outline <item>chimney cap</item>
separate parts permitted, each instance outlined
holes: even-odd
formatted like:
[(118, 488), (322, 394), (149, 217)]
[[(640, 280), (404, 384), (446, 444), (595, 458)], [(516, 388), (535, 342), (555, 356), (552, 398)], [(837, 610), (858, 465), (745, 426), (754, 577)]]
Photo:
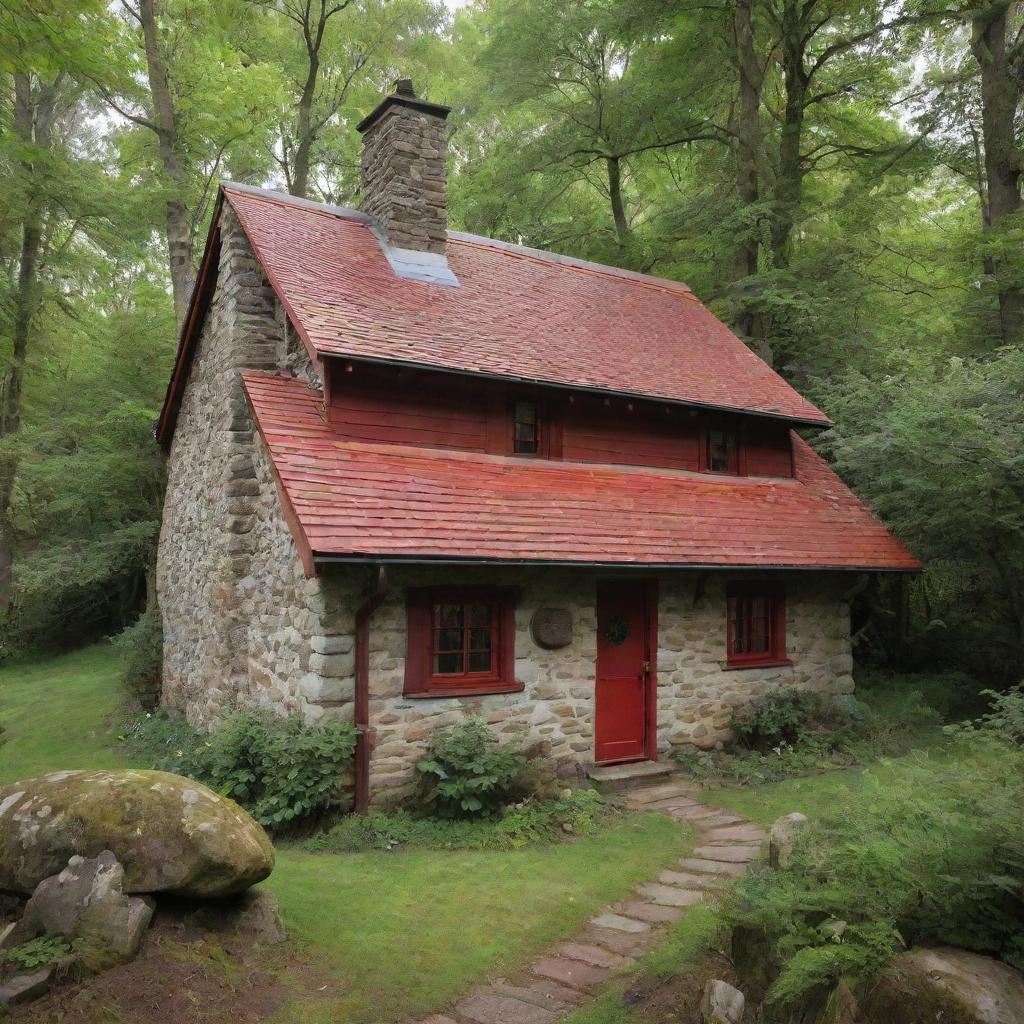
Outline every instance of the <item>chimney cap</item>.
[(417, 97), (412, 80), (407, 78), (402, 78), (395, 81), (392, 93), (384, 97), (377, 107), (357, 124), (357, 130), (363, 134), (376, 123), (392, 106), (401, 106), (434, 116), (444, 120), (450, 112), (451, 108), (447, 106), (430, 102)]

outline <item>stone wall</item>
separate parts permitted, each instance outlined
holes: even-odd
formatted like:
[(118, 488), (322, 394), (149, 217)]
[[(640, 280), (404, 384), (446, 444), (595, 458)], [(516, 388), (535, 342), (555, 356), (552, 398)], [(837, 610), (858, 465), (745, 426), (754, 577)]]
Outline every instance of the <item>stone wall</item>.
[[(396, 802), (411, 796), (416, 782), (413, 766), (425, 753), (427, 738), (436, 729), (473, 715), (485, 718), (499, 735), (522, 738), (528, 745), (542, 744), (543, 753), (568, 777), (593, 760), (596, 641), (596, 574), (583, 570), (405, 569), (390, 571), (388, 596), (373, 618), (370, 633), (371, 726), (375, 734), (371, 774), (371, 798), (374, 803)], [(795, 686), (827, 694), (852, 692), (848, 607), (841, 595), (849, 580), (825, 574), (794, 578), (787, 583), (787, 647), (792, 666), (733, 670), (726, 667), (725, 576), (683, 571), (659, 580), (658, 709), (658, 749), (663, 752), (683, 743), (708, 748), (730, 741), (729, 723), (734, 709), (777, 687)], [(402, 697), (406, 646), (405, 588), (442, 583), (516, 585), (522, 594), (516, 612), (516, 678), (526, 686), (521, 693), (423, 699)], [(536, 608), (547, 606), (569, 608), (573, 619), (572, 643), (558, 650), (541, 649), (533, 640), (529, 623)], [(358, 598), (351, 588), (350, 569), (326, 576), (323, 587), (337, 609)], [(351, 621), (351, 611), (336, 623), (341, 633)]]

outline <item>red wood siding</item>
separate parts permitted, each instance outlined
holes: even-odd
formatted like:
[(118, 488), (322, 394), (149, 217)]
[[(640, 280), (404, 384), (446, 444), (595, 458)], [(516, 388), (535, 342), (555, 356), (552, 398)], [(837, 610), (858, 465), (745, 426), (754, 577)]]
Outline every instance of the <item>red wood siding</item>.
[(540, 419), (542, 457), (578, 462), (671, 469), (695, 472), (701, 471), (708, 424), (734, 424), (741, 439), (740, 474), (755, 476), (793, 476), (788, 426), (748, 417), (723, 418), (654, 403), (608, 400), (589, 395), (572, 396), (486, 381), (471, 381), (445, 374), (352, 364), (350, 370), (339, 360), (328, 375), (331, 424), (345, 440), (372, 443), (394, 443), (481, 453), (506, 454), (512, 453), (512, 406), (517, 398), (537, 401)]

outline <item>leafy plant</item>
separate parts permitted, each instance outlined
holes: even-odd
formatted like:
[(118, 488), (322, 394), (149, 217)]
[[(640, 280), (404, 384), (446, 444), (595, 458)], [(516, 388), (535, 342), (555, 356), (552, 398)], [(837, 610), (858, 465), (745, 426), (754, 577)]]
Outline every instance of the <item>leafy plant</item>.
[(483, 722), (477, 719), (467, 719), (459, 724), (435, 733), (428, 743), (428, 757), (417, 764), (417, 771), (423, 776), (425, 801), (442, 818), (452, 818), (494, 815), (503, 806), (525, 795), (528, 790), (526, 776), (532, 764), (519, 746), (512, 744), (501, 745)]
[(329, 831), (305, 841), (306, 848), (317, 852), (344, 853), (371, 850), (389, 850), (400, 847), (484, 850), (510, 850), (537, 843), (552, 842), (574, 836), (594, 834), (611, 811), (595, 790), (573, 790), (560, 798), (543, 800), (530, 799), (508, 807), (496, 818), (440, 819), (414, 815), (405, 811), (389, 813), (375, 812), (362, 816), (346, 816)]
[(123, 678), (129, 692), (137, 698), (145, 709), (152, 709), (158, 703), (163, 656), (163, 633), (159, 610), (155, 607), (149, 607), (137, 620), (114, 638), (114, 646), (123, 655), (125, 663)]
[(52, 936), (42, 936), (0, 952), (0, 967), (11, 967), (22, 970), (34, 970), (46, 965), (70, 952), (71, 947), (61, 938)]
[(158, 768), (190, 776), (239, 802), (264, 826), (275, 831), (297, 825), (341, 803), (342, 781), (354, 754), (356, 733), (352, 724), (329, 720), (311, 726), (299, 715), (280, 717), (264, 710), (242, 710), (226, 715), (208, 737), (191, 728), (185, 720), (157, 713), (136, 721), (124, 734), (127, 745), (138, 757)]
[(790, 687), (775, 691), (740, 709), (733, 718), (733, 729), (740, 741), (748, 747), (762, 749), (775, 747), (782, 743), (792, 743), (805, 736), (813, 717), (820, 710), (820, 698), (812, 692)]

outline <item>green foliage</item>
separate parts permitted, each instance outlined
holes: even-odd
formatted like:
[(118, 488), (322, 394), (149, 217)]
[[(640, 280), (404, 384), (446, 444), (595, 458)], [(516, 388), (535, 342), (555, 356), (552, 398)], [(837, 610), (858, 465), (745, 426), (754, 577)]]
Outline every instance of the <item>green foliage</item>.
[(343, 775), (350, 769), (357, 733), (351, 724), (329, 720), (309, 726), (298, 714), (281, 717), (260, 710), (244, 710), (225, 715), (207, 737), (196, 732), (184, 720), (157, 713), (138, 720), (125, 732), (125, 740), (135, 756), (158, 768), (192, 777), (242, 804), (264, 827), (277, 832), (301, 825), (341, 804)]
[(733, 720), (733, 729), (740, 741), (749, 747), (759, 749), (775, 747), (782, 743), (793, 743), (805, 736), (813, 716), (820, 710), (820, 699), (814, 692), (789, 687), (774, 691), (739, 709)]
[[(753, 935), (763, 947), (760, 956), (746, 956), (740, 966), (753, 974), (766, 967), (773, 980), (767, 996), (774, 1020), (791, 1020), (793, 1014), (818, 1005), (841, 975), (869, 983), (902, 944), (944, 943), (1003, 957), (1020, 967), (1019, 935), (1024, 924), (1024, 908), (1019, 897), (1024, 880), (1024, 821), (1016, 809), (1024, 797), (1024, 753), (1000, 736), (988, 731), (974, 733), (951, 761), (933, 760), (920, 754), (902, 766), (898, 778), (887, 782), (869, 776), (864, 792), (826, 810), (801, 834), (791, 865), (780, 871), (756, 870), (740, 882), (727, 913), (741, 947)], [(848, 922), (840, 938), (827, 923), (834, 920)]]
[(5, 950), (0, 951), (0, 968), (14, 968), (27, 971), (34, 971), (69, 953), (71, 948), (62, 938), (53, 936), (41, 936)]
[(391, 813), (373, 812), (364, 816), (349, 815), (325, 833), (305, 841), (305, 847), (316, 852), (344, 853), (407, 847), (423, 848), (487, 850), (509, 850), (540, 842), (552, 842), (571, 836), (590, 835), (597, 831), (610, 812), (595, 790), (573, 790), (568, 794), (555, 799), (528, 799), (504, 808), (496, 818), (437, 819), (402, 811)]
[(158, 703), (163, 659), (163, 636), (162, 625), (158, 607), (148, 607), (135, 623), (123, 630), (113, 641), (115, 648), (124, 660), (123, 680), (129, 692), (137, 698), (145, 709), (152, 709)]
[(501, 807), (525, 795), (528, 790), (527, 774), (532, 765), (520, 747), (512, 743), (502, 745), (481, 720), (468, 719), (458, 724), (434, 733), (428, 742), (427, 757), (415, 766), (423, 778), (424, 801), (441, 818), (485, 817), (495, 815)]

